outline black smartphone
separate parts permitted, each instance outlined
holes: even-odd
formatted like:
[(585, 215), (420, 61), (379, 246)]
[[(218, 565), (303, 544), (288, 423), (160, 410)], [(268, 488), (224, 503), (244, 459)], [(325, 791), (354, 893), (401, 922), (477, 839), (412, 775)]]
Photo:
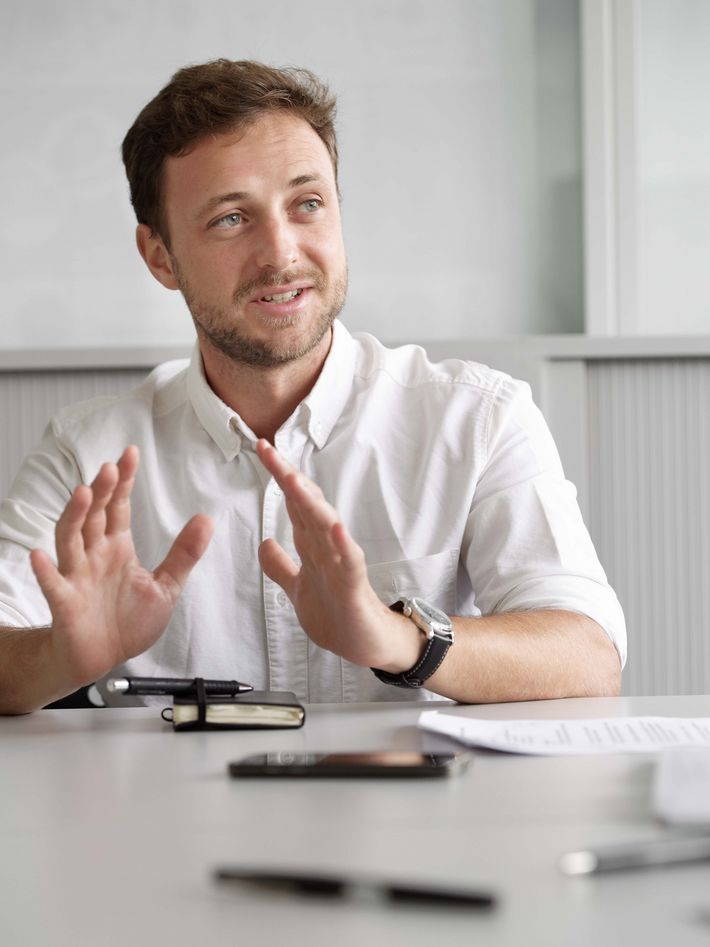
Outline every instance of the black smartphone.
[(471, 757), (468, 752), (429, 753), (412, 751), (335, 752), (331, 753), (319, 752), (297, 753), (282, 751), (249, 756), (228, 764), (229, 775), (236, 778), (251, 777), (304, 777), (308, 778), (359, 777), (379, 778), (384, 777), (439, 777), (451, 775), (464, 769)]

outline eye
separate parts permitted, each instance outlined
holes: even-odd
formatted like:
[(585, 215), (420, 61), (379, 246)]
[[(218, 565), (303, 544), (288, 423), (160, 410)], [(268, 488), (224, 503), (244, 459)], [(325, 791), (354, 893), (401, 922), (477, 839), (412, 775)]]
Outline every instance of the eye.
[(314, 213), (322, 207), (322, 201), (317, 198), (310, 198), (300, 203), (302, 204), (298, 205), (309, 214)]
[(213, 225), (214, 227), (222, 229), (232, 229), (242, 224), (243, 220), (242, 214), (238, 212), (233, 212), (217, 220)]

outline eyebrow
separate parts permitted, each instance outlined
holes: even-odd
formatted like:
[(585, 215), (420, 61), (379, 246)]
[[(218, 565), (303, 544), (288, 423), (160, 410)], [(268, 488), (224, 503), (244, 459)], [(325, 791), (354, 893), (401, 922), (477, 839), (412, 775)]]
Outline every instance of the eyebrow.
[[(221, 205), (227, 203), (240, 202), (249, 199), (250, 195), (247, 191), (233, 191), (223, 194), (214, 196), (207, 201), (200, 210), (199, 215), (201, 216)], [(298, 188), (307, 184), (319, 182), (321, 177), (315, 174), (303, 174), (292, 178), (288, 183), (288, 189)]]

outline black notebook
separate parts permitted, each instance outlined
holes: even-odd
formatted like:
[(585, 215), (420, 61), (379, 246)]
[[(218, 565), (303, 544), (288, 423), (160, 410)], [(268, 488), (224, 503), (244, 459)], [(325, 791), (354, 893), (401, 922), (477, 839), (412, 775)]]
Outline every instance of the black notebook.
[(201, 719), (201, 710), (196, 696), (174, 696), (172, 709), (168, 708), (163, 712), (164, 719), (172, 722), (175, 730), (204, 729), (261, 729), (300, 728), (305, 720), (305, 710), (292, 692), (263, 691), (253, 691), (248, 693), (232, 696), (207, 695), (204, 708), (204, 720)]

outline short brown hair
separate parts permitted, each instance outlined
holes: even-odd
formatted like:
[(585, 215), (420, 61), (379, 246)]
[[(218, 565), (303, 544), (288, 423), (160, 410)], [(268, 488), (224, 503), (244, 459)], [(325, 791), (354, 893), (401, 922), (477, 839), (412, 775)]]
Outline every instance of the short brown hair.
[(337, 182), (337, 143), (334, 125), (336, 104), (328, 89), (314, 74), (304, 69), (271, 67), (258, 62), (219, 59), (203, 64), (185, 67), (174, 74), (170, 81), (141, 111), (126, 135), (122, 145), (122, 156), (129, 183), (131, 200), (138, 222), (147, 225), (168, 243), (167, 224), (162, 203), (162, 174), (165, 157), (184, 155), (192, 145), (209, 134), (229, 131), (248, 125), (266, 111), (286, 110), (304, 119), (322, 139), (331, 157)]

